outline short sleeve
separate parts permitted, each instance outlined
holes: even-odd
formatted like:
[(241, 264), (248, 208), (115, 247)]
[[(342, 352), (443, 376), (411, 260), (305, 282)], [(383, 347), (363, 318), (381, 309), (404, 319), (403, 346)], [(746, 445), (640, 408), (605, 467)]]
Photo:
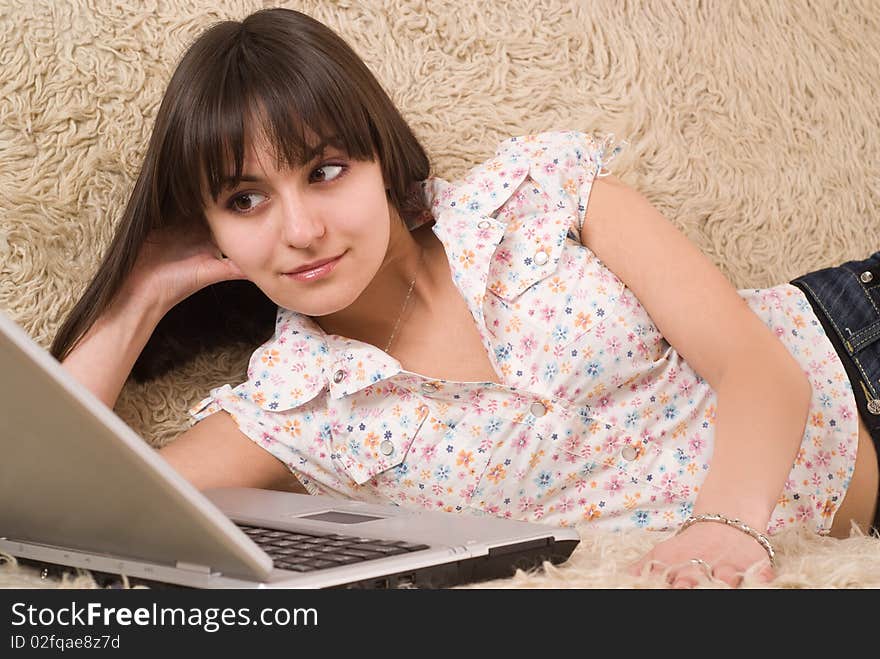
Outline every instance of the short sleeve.
[(247, 402), (247, 396), (236, 395), (235, 390), (227, 384), (210, 390), (209, 395), (191, 407), (188, 411), (194, 423), (200, 421), (214, 413), (223, 410), (244, 415), (245, 410), (241, 409), (243, 403)]
[(596, 178), (600, 178), (611, 174), (610, 165), (617, 156), (628, 144), (626, 140), (616, 141), (614, 134), (608, 134), (598, 139), (587, 135), (591, 148), (592, 176), (587, 178), (578, 191), (577, 214), (577, 223), (576, 228), (578, 240), (582, 233), (588, 204), (593, 184)]
[(288, 414), (278, 418), (268, 418), (271, 413), (265, 410), (253, 400), (249, 392), (249, 383), (245, 382), (234, 388), (227, 384), (211, 390), (208, 396), (190, 408), (189, 413), (195, 423), (218, 411), (225, 411), (229, 413), (241, 432), (259, 446), (281, 461), (305, 488), (309, 494), (327, 494), (314, 479), (313, 475), (305, 472), (298, 467), (303, 460), (293, 441), (285, 441), (284, 434), (295, 428), (298, 432), (301, 422)]
[(499, 155), (519, 150), (528, 160), (530, 178), (537, 183), (545, 197), (546, 210), (565, 211), (570, 218), (570, 230), (579, 238), (582, 230), (589, 197), (595, 178), (609, 175), (611, 163), (627, 144), (626, 140), (617, 142), (613, 133), (599, 137), (579, 131), (545, 132), (532, 136), (513, 138), (502, 144), (498, 151)]
[[(188, 410), (194, 424), (216, 412), (227, 411), (244, 434), (257, 443), (268, 450), (275, 438), (266, 429), (267, 425), (266, 412), (253, 400), (249, 390), (249, 382), (245, 382), (234, 388), (228, 384), (212, 389), (208, 396)], [(281, 459), (288, 456), (279, 455), (270, 450), (274, 454)]]

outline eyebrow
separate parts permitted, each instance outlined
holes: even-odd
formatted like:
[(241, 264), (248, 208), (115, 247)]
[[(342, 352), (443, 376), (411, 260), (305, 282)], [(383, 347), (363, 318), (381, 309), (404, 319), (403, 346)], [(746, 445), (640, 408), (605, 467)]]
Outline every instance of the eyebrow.
[(244, 182), (249, 183), (257, 183), (265, 181), (260, 177), (252, 175), (243, 174), (243, 175), (237, 178), (232, 176), (224, 177), (220, 181), (221, 190), (235, 187), (236, 184)]
[[(303, 166), (304, 167), (324, 157), (326, 153), (329, 149), (334, 149), (338, 151), (346, 151), (343, 147), (337, 144), (334, 136), (324, 140), (308, 151), (311, 157)], [(235, 187), (239, 183), (259, 183), (264, 182), (263, 178), (255, 175), (242, 173), (241, 177), (227, 176), (220, 179), (220, 189), (223, 190)]]

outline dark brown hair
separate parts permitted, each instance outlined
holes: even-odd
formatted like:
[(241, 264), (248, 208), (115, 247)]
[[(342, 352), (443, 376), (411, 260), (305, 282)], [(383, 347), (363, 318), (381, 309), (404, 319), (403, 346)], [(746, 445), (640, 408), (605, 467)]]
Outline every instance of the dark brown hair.
[[(407, 224), (427, 210), (418, 184), (429, 176), (429, 160), (417, 139), (375, 77), (344, 40), (323, 24), (301, 13), (283, 8), (258, 11), (239, 22), (222, 22), (208, 29), (190, 46), (176, 68), (161, 103), (141, 170), (110, 246), (93, 279), (55, 337), (50, 353), (62, 361), (113, 301), (133, 267), (138, 251), (151, 230), (179, 223), (197, 229), (205, 227), (203, 184), (215, 201), (231, 171), (236, 185), (241, 177), (246, 141), (257, 134), (266, 135), (279, 166), (303, 166), (327, 143), (344, 149), (353, 160), (379, 160), (390, 202)], [(209, 286), (177, 305), (163, 317), (133, 368), (132, 375), (139, 382), (159, 375), (206, 349), (242, 341), (255, 346), (272, 335), (276, 306), (250, 281), (230, 281)]]

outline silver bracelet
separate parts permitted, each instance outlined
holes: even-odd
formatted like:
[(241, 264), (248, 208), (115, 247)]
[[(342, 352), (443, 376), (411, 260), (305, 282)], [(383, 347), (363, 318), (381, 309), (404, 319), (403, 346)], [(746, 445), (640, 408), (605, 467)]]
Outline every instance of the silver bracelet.
[(694, 524), (702, 522), (710, 522), (721, 523), (732, 527), (750, 536), (758, 542), (765, 550), (769, 557), (771, 567), (775, 567), (775, 551), (768, 537), (764, 534), (754, 529), (745, 523), (738, 519), (731, 519), (721, 514), (711, 513), (692, 515), (686, 519), (677, 532), (676, 535), (682, 532)]

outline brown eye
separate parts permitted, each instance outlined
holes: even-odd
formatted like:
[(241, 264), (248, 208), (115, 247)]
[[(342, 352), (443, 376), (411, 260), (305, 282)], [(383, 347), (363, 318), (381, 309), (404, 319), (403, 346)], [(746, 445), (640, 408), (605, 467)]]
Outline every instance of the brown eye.
[(341, 174), (345, 167), (341, 165), (324, 165), (313, 170), (311, 177), (314, 182), (327, 182), (336, 179)]
[(230, 208), (235, 211), (245, 213), (250, 211), (261, 203), (260, 198), (265, 199), (265, 196), (255, 193), (245, 193), (232, 198), (229, 203)]

